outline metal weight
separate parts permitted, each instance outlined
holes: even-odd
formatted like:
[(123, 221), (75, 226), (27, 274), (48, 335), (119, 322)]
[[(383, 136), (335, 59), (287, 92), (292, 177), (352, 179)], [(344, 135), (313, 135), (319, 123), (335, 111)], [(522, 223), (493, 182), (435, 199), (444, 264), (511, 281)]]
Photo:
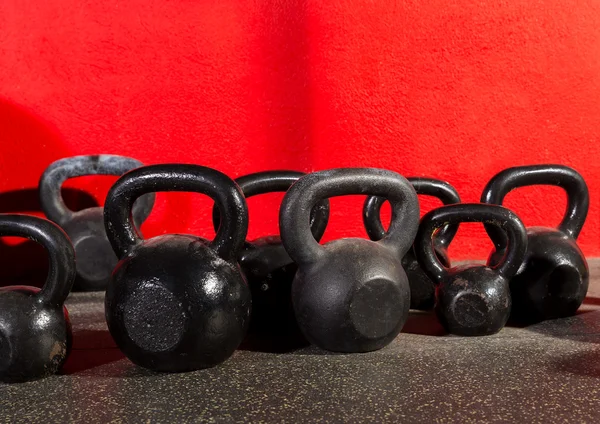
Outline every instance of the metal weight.
[[(110, 190), (104, 210), (107, 235), (114, 250), (120, 260), (112, 275), (106, 292), (105, 311), (109, 330), (117, 345), (133, 363), (155, 371), (181, 372), (210, 367), (222, 362), (232, 355), (246, 334), (251, 310), (251, 295), (243, 275), (236, 261), (247, 234), (248, 219), (246, 202), (240, 188), (227, 176), (213, 169), (194, 165), (154, 165), (136, 169), (122, 176)], [(207, 195), (215, 201), (221, 214), (221, 224), (213, 241), (190, 235), (168, 234), (144, 240), (136, 229), (131, 217), (131, 209), (134, 201), (142, 195), (159, 191), (191, 191)]]
[[(291, 258), (297, 263), (299, 268), (292, 286), (292, 300), (298, 323), (305, 337), (312, 343), (324, 349), (341, 352), (364, 352), (379, 349), (390, 343), (400, 332), (408, 316), (410, 301), (410, 288), (400, 260), (411, 246), (419, 224), (419, 205), (415, 191), (408, 181), (398, 174), (391, 171), (371, 168), (356, 168), (352, 169), (336, 169), (318, 172), (300, 178), (286, 193), (280, 211), (280, 230), (283, 244)], [(357, 238), (348, 238), (335, 240), (320, 246), (311, 233), (309, 216), (312, 208), (320, 201), (326, 198), (350, 194), (378, 195), (389, 199), (392, 207), (392, 222), (386, 235), (378, 242)]]
[[(61, 194), (61, 187), (66, 180), (77, 177), (91, 175), (109, 175), (120, 176), (131, 170), (142, 166), (141, 162), (131, 158), (113, 155), (91, 155), (65, 158), (52, 163), (44, 172), (39, 183), (39, 189), (41, 205), (43, 211), (49, 219), (61, 226), (66, 232), (71, 240), (75, 249), (77, 261), (77, 275), (73, 289), (75, 291), (92, 291), (105, 290), (111, 273), (117, 262), (117, 258), (110, 246), (105, 233), (102, 207), (89, 208), (76, 212), (69, 209), (66, 205)], [(136, 225), (141, 225), (151, 212), (154, 201), (154, 193), (143, 198), (135, 205), (133, 212)]]
[(0, 236), (9, 236), (24, 237), (39, 243), (47, 250), (49, 258), (49, 269), (46, 281), (42, 289), (24, 286), (11, 286), (0, 288), (0, 381), (10, 383), (27, 381), (42, 378), (56, 373), (62, 367), (70, 353), (72, 338), (70, 321), (64, 303), (72, 287), (76, 272), (74, 250), (66, 234), (55, 224), (45, 219), (23, 215), (8, 215), (0, 214)]
[[(509, 317), (511, 308), (511, 298), (508, 282), (517, 271), (525, 256), (527, 245), (527, 239), (525, 227), (518, 217), (511, 211), (500, 206), (480, 204), (457, 204), (438, 208), (428, 213), (423, 217), (414, 245), (416, 256), (422, 268), (436, 285), (436, 295), (435, 310), (439, 320), (448, 332), (464, 336), (478, 336), (495, 334), (504, 327)], [(440, 262), (434, 248), (434, 240), (439, 229), (449, 224), (454, 225), (463, 222), (481, 222), (488, 225), (492, 225), (504, 232), (508, 238), (505, 253), (498, 263), (483, 265), (470, 264), (448, 268)]]
[[(533, 185), (551, 185), (560, 187), (566, 191), (568, 197), (567, 210), (558, 228), (534, 227), (527, 228), (528, 248), (525, 260), (514, 277), (509, 281), (513, 300), (513, 318), (517, 321), (528, 323), (574, 315), (584, 300), (587, 293), (589, 282), (589, 272), (586, 258), (577, 244), (576, 240), (585, 222), (589, 206), (589, 194), (587, 186), (581, 175), (573, 169), (562, 165), (535, 165), (509, 168), (494, 176), (486, 186), (482, 195), (482, 202), (500, 205), (508, 193), (516, 188)], [(490, 257), (490, 261), (495, 264), (507, 246), (505, 236), (494, 227), (486, 226), (487, 231), (495, 246), (495, 250)]]
[[(413, 250), (411, 248), (402, 259), (402, 264), (407, 274), (411, 291), (411, 309), (422, 310), (429, 310), (433, 308), (435, 297), (435, 285), (419, 265)], [(460, 198), (455, 188), (445, 181), (430, 178), (414, 177), (406, 178), (413, 186), (417, 194), (435, 197), (441, 200), (444, 205), (460, 203)], [(364, 204), (363, 213), (363, 220), (367, 233), (372, 241), (380, 240), (386, 232), (380, 218), (380, 210), (386, 199), (382, 197), (369, 196)], [(458, 230), (458, 226), (444, 226), (435, 239), (434, 248), (437, 256), (444, 266), (449, 267), (450, 263), (447, 248)]]
[[(252, 296), (252, 311), (249, 332), (265, 340), (275, 349), (279, 350), (302, 346), (307, 343), (300, 331), (293, 310), (291, 298), (291, 287), (298, 265), (289, 257), (278, 236), (264, 236), (251, 241), (246, 241), (238, 257), (238, 261), (247, 280)], [(259, 172), (240, 177), (235, 180), (247, 198), (257, 195), (275, 192), (286, 192), (292, 184), (305, 174), (301, 172), (280, 170)], [(311, 212), (310, 219), (311, 231), (316, 240), (320, 240), (324, 233), (329, 215), (329, 202), (325, 200), (316, 205)], [(219, 209), (213, 208), (213, 222), (216, 231), (220, 223)]]

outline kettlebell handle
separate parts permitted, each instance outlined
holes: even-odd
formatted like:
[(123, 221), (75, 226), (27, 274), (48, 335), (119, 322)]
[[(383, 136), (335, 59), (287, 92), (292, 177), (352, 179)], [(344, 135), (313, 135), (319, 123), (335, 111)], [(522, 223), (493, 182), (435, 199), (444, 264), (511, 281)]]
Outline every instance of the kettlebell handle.
[[(235, 181), (242, 190), (246, 198), (267, 193), (280, 192), (285, 192), (300, 178), (306, 174), (301, 172), (284, 170), (273, 170), (250, 174), (237, 178)], [(329, 200), (322, 200), (311, 210), (310, 219), (311, 232), (317, 241), (321, 239), (325, 231), (329, 217)], [(213, 206), (213, 225), (215, 229), (218, 229), (220, 222), (220, 216), (218, 208)]]
[[(444, 205), (460, 203), (460, 196), (454, 187), (445, 181), (431, 178), (417, 177), (408, 177), (407, 179), (412, 185), (418, 195), (423, 195), (430, 196), (440, 199)], [(368, 235), (371, 240), (379, 240), (384, 236), (385, 232), (380, 216), (381, 207), (385, 203), (386, 199), (382, 197), (374, 196), (369, 196), (366, 200), (363, 209), (363, 222)], [(438, 233), (436, 241), (440, 246), (448, 247), (458, 230), (458, 226), (454, 226), (446, 225)]]
[(287, 191), (280, 208), (280, 230), (283, 244), (291, 258), (299, 264), (313, 262), (324, 253), (324, 249), (311, 234), (309, 217), (311, 209), (320, 201), (332, 197), (355, 194), (375, 195), (384, 197), (389, 200), (392, 208), (392, 220), (388, 231), (378, 242), (396, 251), (401, 257), (408, 251), (415, 237), (419, 221), (419, 205), (415, 190), (405, 178), (395, 172), (376, 168), (339, 168), (309, 174), (301, 178)]
[(32, 216), (16, 214), (0, 214), (0, 236), (24, 237), (42, 245), (48, 253), (49, 261), (49, 268), (46, 280), (42, 288), (36, 295), (37, 299), (43, 304), (53, 307), (61, 307), (64, 303), (71, 290), (76, 275), (75, 254), (73, 247), (67, 235), (58, 225), (48, 220)]
[(479, 222), (494, 226), (505, 233), (508, 239), (507, 248), (503, 257), (497, 265), (491, 267), (507, 279), (511, 278), (518, 270), (524, 260), (527, 248), (527, 234), (524, 225), (515, 213), (501, 206), (471, 203), (463, 203), (439, 207), (429, 212), (423, 217), (414, 243), (415, 253), (419, 263), (427, 274), (434, 282), (439, 283), (449, 275), (449, 269), (440, 262), (435, 252), (433, 238), (437, 236), (437, 230), (448, 224), (453, 225), (465, 222)]
[[(40, 201), (42, 210), (49, 219), (63, 226), (73, 218), (75, 213), (67, 207), (61, 193), (61, 188), (65, 181), (72, 178), (90, 175), (107, 175), (120, 176), (133, 169), (143, 166), (141, 162), (132, 158), (115, 155), (85, 155), (65, 158), (55, 161), (45, 170), (40, 179), (39, 184)], [(143, 198), (135, 204), (133, 209), (136, 222), (141, 224), (151, 213), (156, 197), (152, 194)]]
[(197, 165), (175, 164), (162, 164), (137, 168), (123, 175), (110, 189), (104, 209), (105, 225), (108, 238), (117, 256), (122, 259), (132, 248), (141, 243), (143, 239), (132, 221), (131, 212), (133, 202), (142, 195), (153, 192), (168, 191), (186, 191), (204, 194), (212, 198), (225, 218), (220, 226), (214, 239), (209, 246), (217, 252), (219, 256), (225, 260), (236, 258), (245, 240), (248, 226), (248, 214), (244, 196), (237, 184), (223, 173), (210, 168)]
[[(557, 229), (576, 240), (587, 218), (589, 206), (589, 193), (587, 185), (582, 176), (575, 169), (561, 165), (533, 165), (529, 166), (513, 167), (500, 172), (489, 181), (482, 194), (481, 201), (485, 203), (501, 205), (506, 195), (515, 188), (534, 185), (550, 185), (560, 187), (566, 191), (568, 197), (566, 211)], [(486, 230), (498, 250), (503, 249), (506, 245), (505, 236), (496, 228), (486, 224)]]

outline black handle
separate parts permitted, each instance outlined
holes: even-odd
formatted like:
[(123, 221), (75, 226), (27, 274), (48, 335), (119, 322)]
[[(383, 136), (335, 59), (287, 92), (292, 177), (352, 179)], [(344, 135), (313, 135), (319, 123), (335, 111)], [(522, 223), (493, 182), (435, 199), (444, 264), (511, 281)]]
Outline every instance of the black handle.
[(162, 191), (186, 191), (202, 193), (213, 199), (224, 219), (210, 245), (225, 260), (236, 258), (245, 240), (248, 226), (248, 216), (245, 198), (236, 183), (224, 174), (214, 169), (197, 165), (175, 164), (162, 164), (138, 168), (123, 175), (113, 186), (109, 192), (104, 209), (105, 224), (108, 237), (117, 256), (121, 258), (132, 248), (144, 240), (131, 221), (131, 210), (133, 202), (143, 194)]
[(23, 237), (39, 243), (47, 250), (49, 258), (49, 271), (44, 285), (37, 295), (40, 302), (53, 307), (59, 307), (63, 305), (71, 290), (76, 275), (75, 254), (73, 247), (68, 237), (61, 228), (52, 222), (45, 219), (27, 215), (9, 214), (0, 214), (0, 236), (10, 236)]
[(507, 248), (501, 261), (492, 268), (506, 278), (511, 278), (518, 270), (524, 260), (527, 248), (527, 234), (524, 225), (515, 213), (504, 207), (484, 204), (465, 203), (440, 207), (427, 213), (422, 220), (414, 243), (415, 253), (419, 263), (423, 269), (434, 282), (438, 283), (448, 276), (449, 269), (441, 264), (435, 252), (433, 241), (438, 229), (449, 224), (458, 224), (462, 222), (479, 222), (494, 226), (507, 235), (508, 241)]
[(397, 251), (400, 256), (404, 255), (411, 246), (416, 233), (419, 221), (419, 204), (415, 191), (410, 183), (402, 176), (392, 171), (373, 168), (342, 168), (312, 173), (301, 178), (289, 189), (284, 197), (280, 210), (280, 229), (283, 243), (290, 257), (298, 263), (309, 263), (319, 257), (324, 251), (323, 247), (315, 240), (310, 231), (309, 214), (315, 204), (324, 199), (337, 196), (356, 194), (378, 195), (389, 199), (392, 209), (392, 221), (387, 232), (379, 242)]
[[(275, 192), (285, 192), (301, 177), (305, 175), (301, 172), (285, 170), (273, 170), (254, 173), (240, 177), (235, 180), (247, 198), (257, 195)], [(329, 200), (324, 200), (315, 205), (311, 212), (310, 219), (311, 232), (317, 241), (321, 239), (325, 231), (329, 217)], [(213, 225), (215, 230), (219, 227), (220, 221), (220, 216), (218, 208), (213, 206)]]
[[(74, 212), (67, 207), (61, 194), (61, 187), (66, 180), (77, 177), (91, 175), (109, 175), (120, 176), (133, 169), (143, 166), (141, 162), (132, 158), (115, 155), (89, 155), (85, 156), (77, 156), (66, 158), (53, 162), (44, 172), (40, 179), (39, 189), (41, 208), (48, 218), (60, 225), (64, 225), (73, 218)], [(156, 197), (152, 194), (140, 199), (133, 208), (135, 221), (141, 224), (150, 214)]]
[[(406, 179), (413, 185), (417, 195), (425, 195), (435, 197), (441, 200), (444, 205), (460, 203), (460, 196), (454, 187), (445, 181), (431, 178), (415, 177), (410, 177)], [(380, 210), (386, 199), (382, 197), (374, 196), (369, 196), (366, 200), (363, 209), (363, 220), (367, 233), (371, 240), (379, 240), (384, 236), (385, 232), (380, 216)], [(446, 225), (439, 231), (436, 240), (440, 246), (448, 246), (458, 230), (458, 225), (454, 226)]]
[[(500, 172), (489, 181), (484, 190), (480, 201), (484, 203), (501, 205), (506, 195), (515, 188), (534, 185), (550, 185), (560, 187), (566, 191), (568, 199), (566, 211), (558, 229), (573, 238), (577, 238), (585, 222), (589, 207), (589, 194), (587, 184), (581, 175), (572, 168), (561, 165), (534, 165), (530, 166), (512, 167)], [(494, 227), (486, 225), (486, 230), (498, 250), (505, 248), (506, 240), (502, 233)]]

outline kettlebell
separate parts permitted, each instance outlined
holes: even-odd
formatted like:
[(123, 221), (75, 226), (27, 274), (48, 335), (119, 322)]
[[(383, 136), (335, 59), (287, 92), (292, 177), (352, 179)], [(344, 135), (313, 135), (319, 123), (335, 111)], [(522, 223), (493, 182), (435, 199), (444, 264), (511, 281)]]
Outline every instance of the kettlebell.
[[(585, 222), (589, 206), (589, 194), (587, 186), (581, 175), (573, 169), (562, 165), (535, 165), (509, 168), (499, 173), (490, 180), (482, 194), (482, 202), (500, 205), (511, 190), (521, 187), (533, 185), (551, 185), (560, 187), (566, 191), (568, 198), (566, 212), (557, 229), (542, 227), (531, 227), (527, 229), (528, 247), (525, 259), (515, 276), (510, 281), (513, 304), (512, 318), (517, 322), (531, 323), (574, 315), (584, 300), (587, 293), (589, 282), (589, 274), (588, 265), (584, 255), (578, 246), (576, 240)], [(496, 263), (503, 254), (507, 243), (503, 234), (494, 227), (486, 226), (487, 231), (495, 246), (495, 250), (490, 257), (490, 262)]]
[[(422, 310), (429, 310), (433, 308), (435, 297), (435, 288), (434, 284), (420, 267), (412, 248), (401, 260), (408, 277), (411, 293), (411, 309)], [(455, 188), (445, 181), (429, 178), (411, 177), (407, 179), (413, 186), (417, 194), (436, 197), (441, 200), (444, 205), (460, 203), (460, 198)], [(364, 204), (363, 213), (363, 220), (367, 233), (371, 240), (380, 240), (386, 231), (381, 223), (380, 214), (381, 207), (386, 199), (382, 197), (369, 196)], [(458, 226), (445, 226), (439, 232), (435, 239), (434, 249), (439, 259), (445, 267), (450, 267), (450, 262), (447, 251), (447, 247), (450, 243), (458, 230)]]
[[(68, 209), (61, 194), (61, 187), (66, 180), (77, 177), (91, 175), (110, 175), (119, 176), (132, 169), (142, 166), (142, 163), (134, 159), (115, 155), (93, 155), (89, 156), (76, 156), (62, 159), (52, 163), (45, 171), (41, 177), (39, 184), (39, 193), (42, 210), (48, 218), (62, 227), (70, 238), (75, 250), (77, 262), (77, 276), (74, 284), (73, 291), (100, 291), (105, 290), (111, 273), (117, 262), (117, 258), (112, 250), (105, 233), (102, 207), (87, 208), (76, 212)], [(151, 211), (154, 203), (154, 194), (143, 198), (134, 206), (134, 216), (136, 225), (140, 225), (147, 218)]]
[[(277, 347), (281, 349), (303, 345), (307, 343), (302, 336), (294, 314), (291, 298), (291, 286), (298, 267), (287, 253), (279, 236), (264, 236), (250, 242), (246, 241), (238, 257), (238, 261), (247, 280), (252, 296), (252, 311), (249, 332), (270, 341), (276, 341)], [(275, 192), (286, 192), (292, 184), (305, 174), (301, 172), (280, 170), (259, 172), (240, 177), (235, 180), (246, 197)], [(324, 233), (329, 215), (329, 202), (325, 200), (317, 204), (311, 211), (310, 220), (311, 231), (316, 240), (320, 240)], [(215, 207), (213, 211), (213, 222), (216, 230), (220, 222), (219, 210)]]
[[(419, 205), (415, 190), (405, 178), (392, 171), (370, 168), (342, 168), (318, 172), (304, 176), (292, 185), (284, 197), (280, 210), (280, 230), (283, 243), (289, 255), (299, 266), (292, 285), (292, 302), (299, 326), (306, 339), (323, 349), (339, 352), (365, 352), (379, 349), (390, 343), (400, 332), (408, 316), (410, 301), (410, 290), (406, 274), (400, 260), (411, 246), (419, 224)], [(352, 194), (378, 195), (389, 199), (392, 209), (392, 223), (382, 239), (376, 242), (359, 238), (347, 238), (335, 240), (322, 245), (317, 242), (310, 231), (310, 211), (319, 201), (331, 197)]]
[(71, 327), (67, 310), (64, 303), (72, 287), (76, 272), (74, 250), (66, 234), (55, 224), (45, 219), (24, 215), (0, 214), (0, 236), (24, 237), (41, 244), (48, 251), (49, 263), (48, 276), (42, 289), (24, 286), (11, 286), (0, 288), (0, 381), (8, 383), (22, 382), (42, 378), (56, 373), (64, 364), (70, 352), (72, 340)]
[[(511, 308), (511, 297), (508, 283), (523, 261), (527, 247), (527, 239), (525, 227), (515, 213), (503, 207), (483, 204), (455, 204), (432, 210), (423, 217), (414, 244), (415, 253), (421, 267), (436, 285), (436, 300), (434, 308), (440, 322), (449, 333), (464, 336), (479, 336), (495, 334), (503, 328), (508, 320)], [(441, 228), (447, 225), (456, 225), (462, 222), (480, 222), (494, 226), (507, 235), (507, 243), (505, 253), (497, 264), (491, 265), (466, 264), (449, 268), (441, 263), (434, 249), (435, 243), (434, 239)]]
[[(116, 182), (109, 192), (104, 209), (106, 229), (109, 241), (120, 260), (111, 277), (105, 296), (105, 313), (109, 330), (120, 350), (135, 364), (156, 371), (179, 372), (211, 367), (222, 362), (231, 356), (246, 334), (251, 310), (251, 294), (236, 259), (242, 247), (247, 233), (248, 219), (246, 202), (241, 191), (234, 181), (220, 172), (206, 167), (191, 165), (164, 164), (142, 167), (127, 173)], [(192, 191), (207, 195), (215, 201), (221, 214), (221, 224), (213, 241), (190, 235), (168, 234), (144, 240), (132, 222), (131, 213), (133, 202), (143, 194), (158, 191)]]

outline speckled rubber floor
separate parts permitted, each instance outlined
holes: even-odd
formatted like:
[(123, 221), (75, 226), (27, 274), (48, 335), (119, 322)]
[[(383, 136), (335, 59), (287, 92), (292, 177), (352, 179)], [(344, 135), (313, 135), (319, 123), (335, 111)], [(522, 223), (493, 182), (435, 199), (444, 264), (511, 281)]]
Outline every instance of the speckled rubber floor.
[(553, 422), (600, 423), (600, 260), (591, 260), (591, 282), (587, 300), (576, 317), (546, 322), (524, 328), (508, 327), (493, 337), (463, 338), (445, 335), (434, 316), (428, 313), (412, 313), (403, 333), (387, 348), (373, 353), (348, 355), (331, 354), (313, 347), (278, 354), (239, 349), (232, 358), (216, 368), (185, 374), (154, 374), (137, 367), (124, 358), (111, 339), (104, 324), (103, 293), (72, 295), (68, 303), (74, 329), (74, 349), (62, 374), (43, 380), (17, 385), (0, 385), (0, 422), (72, 422), (95, 423), (118, 422), (254, 422), (371, 422), (409, 423), (452, 422)]

